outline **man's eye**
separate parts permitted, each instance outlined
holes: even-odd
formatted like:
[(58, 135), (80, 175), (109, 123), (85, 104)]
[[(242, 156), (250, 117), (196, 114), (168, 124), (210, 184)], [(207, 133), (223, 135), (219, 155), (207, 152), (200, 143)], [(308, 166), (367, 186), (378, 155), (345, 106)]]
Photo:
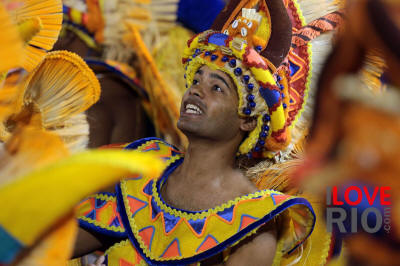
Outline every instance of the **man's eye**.
[(217, 85), (214, 85), (213, 88), (214, 91), (222, 92), (223, 91), (221, 87)]
[(192, 83), (194, 85), (200, 84), (198, 83), (200, 82), (196, 79), (194, 79)]

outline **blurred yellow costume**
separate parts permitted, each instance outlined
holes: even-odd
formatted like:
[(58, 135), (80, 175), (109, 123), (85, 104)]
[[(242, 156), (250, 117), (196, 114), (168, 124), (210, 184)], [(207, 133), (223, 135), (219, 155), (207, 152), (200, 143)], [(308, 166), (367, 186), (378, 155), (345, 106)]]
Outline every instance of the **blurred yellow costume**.
[[(82, 112), (99, 99), (100, 89), (97, 79), (80, 57), (68, 52), (60, 51), (46, 54), (45, 49), (50, 49), (57, 37), (61, 24), (61, 1), (7, 1), (0, 4), (1, 33), (6, 33), (0, 41), (0, 71), (4, 73), (4, 82), (0, 87), (0, 128), (1, 135), (0, 158), (0, 199), (3, 204), (0, 216), (0, 264), (33, 265), (63, 265), (71, 255), (77, 227), (74, 217), (74, 206), (84, 197), (102, 188), (118, 181), (121, 177), (136, 173), (154, 175), (159, 175), (164, 163), (151, 156), (115, 151), (98, 151), (81, 153), (68, 157), (70, 153), (82, 149), (88, 134), (85, 118)], [(13, 72), (9, 70), (23, 66), (30, 74), (23, 71)], [(18, 18), (14, 22), (11, 18)]]

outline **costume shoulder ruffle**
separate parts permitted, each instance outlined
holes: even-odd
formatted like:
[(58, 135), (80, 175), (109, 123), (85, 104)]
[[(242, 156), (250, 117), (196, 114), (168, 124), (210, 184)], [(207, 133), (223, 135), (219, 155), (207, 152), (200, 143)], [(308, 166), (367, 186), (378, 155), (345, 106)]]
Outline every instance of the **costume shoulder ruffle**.
[[(234, 245), (244, 238), (256, 232), (257, 229), (279, 215), (283, 221), (278, 225), (282, 231), (279, 242), (280, 254), (285, 254), (293, 250), (305, 240), (313, 229), (315, 219), (311, 205), (305, 199), (286, 195), (272, 190), (263, 190), (237, 198), (214, 208), (198, 212), (187, 211), (175, 208), (166, 204), (161, 197), (159, 192), (163, 177), (158, 180), (142, 178), (130, 179), (122, 181), (117, 195), (118, 201), (122, 203), (119, 207), (121, 212), (121, 217), (126, 227), (127, 234), (132, 244), (132, 252), (136, 251), (141, 258), (150, 264), (189, 264), (197, 262), (219, 253)], [(164, 173), (168, 173), (181, 159), (172, 162)]]
[[(115, 194), (102, 192), (91, 196), (82, 201), (78, 206), (76, 216), (78, 219), (80, 227), (93, 233), (105, 235), (116, 238), (127, 238), (127, 235), (119, 213), (117, 211), (117, 203)], [(171, 157), (178, 156), (181, 154), (178, 149), (158, 138), (145, 138), (131, 143), (121, 144), (113, 144), (102, 147), (104, 149), (121, 149), (134, 150), (142, 152), (154, 154), (158, 157), (166, 161), (168, 161)], [(138, 178), (141, 176), (130, 176), (126, 179), (133, 180)]]

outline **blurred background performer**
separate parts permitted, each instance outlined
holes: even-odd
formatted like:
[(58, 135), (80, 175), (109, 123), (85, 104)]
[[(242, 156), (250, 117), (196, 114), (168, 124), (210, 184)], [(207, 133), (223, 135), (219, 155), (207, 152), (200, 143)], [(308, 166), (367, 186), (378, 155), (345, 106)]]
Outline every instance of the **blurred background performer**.
[[(179, 111), (179, 100), (184, 91), (183, 70), (180, 66), (181, 62), (181, 54), (188, 38), (194, 34), (210, 27), (217, 14), (221, 11), (225, 4), (222, 0), (195, 1), (191, 0), (177, 1), (154, 0), (150, 1), (127, 1), (123, 0), (97, 1), (65, 0), (63, 28), (60, 39), (54, 48), (70, 50), (81, 55), (95, 72), (102, 86), (102, 94), (99, 102), (87, 111), (90, 127), (90, 147), (97, 147), (109, 144), (123, 143), (148, 136), (162, 137), (182, 148), (186, 145), (186, 140), (176, 127)], [(139, 31), (133, 43), (128, 37), (132, 27)]]
[[(398, 163), (400, 142), (399, 115), (399, 91), (400, 81), (398, 73), (400, 68), (399, 58), (400, 32), (400, 4), (396, 1), (385, 1), (353, 0), (346, 3), (346, 13), (350, 14), (319, 79), (316, 110), (314, 116), (310, 142), (308, 147), (306, 163), (300, 168), (296, 177), (302, 179), (304, 188), (324, 199), (327, 187), (338, 186), (339, 190), (338, 199), (344, 201), (344, 188), (351, 186), (356, 186), (363, 190), (365, 186), (370, 194), (376, 193), (375, 203), (371, 206), (363, 194), (363, 200), (353, 207), (345, 202), (342, 207), (346, 210), (348, 221), (353, 214), (352, 209), (356, 209), (356, 218), (357, 224), (345, 223), (346, 232), (337, 233), (337, 241), (344, 239), (348, 255), (347, 265), (397, 265), (399, 260), (399, 197), (398, 177), (400, 172)], [(376, 207), (382, 218), (382, 227), (376, 232), (372, 234), (365, 231), (360, 222), (362, 213), (370, 207)], [(381, 187), (388, 187), (390, 205), (382, 205), (380, 201), (382, 196), (380, 191), (373, 192)], [(378, 220), (371, 214), (368, 220), (369, 227), (374, 227)], [(351, 234), (353, 226), (357, 229), (357, 233)]]

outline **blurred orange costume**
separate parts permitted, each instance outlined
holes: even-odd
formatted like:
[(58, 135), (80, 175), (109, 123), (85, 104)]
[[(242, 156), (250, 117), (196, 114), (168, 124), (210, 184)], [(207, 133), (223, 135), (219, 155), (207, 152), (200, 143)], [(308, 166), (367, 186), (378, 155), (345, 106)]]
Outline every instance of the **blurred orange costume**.
[[(326, 186), (354, 184), (360, 184), (372, 187), (389, 186), (390, 190), (390, 232), (379, 232), (373, 235), (364, 232), (348, 236), (346, 241), (351, 263), (374, 265), (394, 265), (399, 263), (400, 225), (400, 185), (399, 181), (400, 167), (398, 160), (400, 153), (400, 78), (399, 74), (400, 66), (400, 6), (398, 1), (357, 0), (348, 2), (347, 8), (348, 19), (326, 64), (319, 80), (319, 90), (317, 96), (317, 103), (308, 151), (308, 158), (304, 166), (296, 173), (303, 178), (309, 174), (310, 179), (305, 179), (305, 187), (323, 194)], [(366, 65), (373, 66), (368, 69)]]

